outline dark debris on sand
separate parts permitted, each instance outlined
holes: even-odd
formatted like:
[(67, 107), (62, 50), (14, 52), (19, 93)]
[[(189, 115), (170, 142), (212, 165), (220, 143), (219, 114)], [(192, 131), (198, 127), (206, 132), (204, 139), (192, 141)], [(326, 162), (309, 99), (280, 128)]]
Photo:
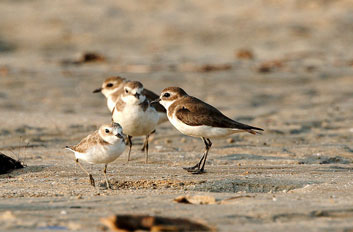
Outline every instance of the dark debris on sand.
[(14, 159), (2, 153), (0, 153), (0, 174), (5, 174), (11, 172), (13, 170), (23, 168), (25, 167), (20, 163), (22, 162), (17, 161)]

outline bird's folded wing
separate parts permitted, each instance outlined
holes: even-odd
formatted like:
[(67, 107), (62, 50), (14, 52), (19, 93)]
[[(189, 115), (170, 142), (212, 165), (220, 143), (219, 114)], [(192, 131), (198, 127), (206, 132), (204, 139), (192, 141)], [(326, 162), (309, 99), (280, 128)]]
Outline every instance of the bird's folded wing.
[[(144, 89), (142, 93), (142, 94), (146, 96), (146, 97), (149, 101), (150, 102), (151, 102), (159, 98), (159, 96), (153, 92), (147, 89)], [(159, 103), (158, 102), (151, 104), (156, 110), (158, 112), (164, 113), (166, 112), (165, 108)]]
[(80, 143), (71, 148), (77, 152), (83, 153), (87, 152), (88, 149), (94, 145), (100, 143), (104, 143), (105, 141), (101, 139), (98, 133), (98, 131), (93, 132), (95, 133), (89, 135), (81, 140)]
[(212, 106), (194, 97), (190, 97), (187, 101), (185, 101), (183, 105), (177, 109), (176, 113), (176, 117), (183, 122), (188, 125), (193, 126), (199, 126), (203, 125), (208, 126), (224, 128), (228, 128), (244, 130), (248, 131), (249, 130), (261, 130), (263, 129), (254, 127), (234, 121), (223, 114), (218, 110)]

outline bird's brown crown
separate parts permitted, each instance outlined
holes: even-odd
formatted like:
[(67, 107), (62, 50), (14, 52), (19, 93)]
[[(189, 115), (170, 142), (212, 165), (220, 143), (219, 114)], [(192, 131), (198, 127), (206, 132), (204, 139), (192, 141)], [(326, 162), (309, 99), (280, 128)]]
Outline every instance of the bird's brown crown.
[(181, 97), (186, 96), (187, 96), (187, 94), (182, 88), (178, 87), (168, 87), (163, 90), (160, 97), (161, 100), (170, 101), (181, 98)]
[(143, 88), (143, 86), (141, 82), (137, 81), (128, 81), (127, 83), (126, 81), (125, 87), (127, 87), (131, 89), (138, 89)]
[(115, 88), (121, 85), (126, 79), (119, 76), (114, 76), (110, 77), (107, 77), (109, 78), (105, 79), (102, 85), (102, 88)]

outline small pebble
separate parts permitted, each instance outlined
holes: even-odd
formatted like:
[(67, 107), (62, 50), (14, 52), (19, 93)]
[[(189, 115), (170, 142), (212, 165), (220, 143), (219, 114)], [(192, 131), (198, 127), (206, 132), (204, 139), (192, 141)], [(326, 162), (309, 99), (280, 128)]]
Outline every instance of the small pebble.
[(63, 210), (59, 213), (62, 215), (66, 215), (67, 213), (67, 211)]

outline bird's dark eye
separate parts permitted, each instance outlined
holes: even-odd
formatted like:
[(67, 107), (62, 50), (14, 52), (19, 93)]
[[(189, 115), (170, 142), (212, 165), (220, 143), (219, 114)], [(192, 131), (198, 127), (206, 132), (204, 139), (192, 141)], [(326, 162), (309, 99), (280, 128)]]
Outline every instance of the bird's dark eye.
[(126, 88), (125, 91), (125, 93), (128, 93), (129, 92)]
[(169, 93), (166, 93), (162, 96), (166, 98), (170, 97), (170, 94)]
[(109, 129), (105, 129), (105, 132), (108, 133), (110, 132)]
[(109, 88), (114, 86), (113, 85), (112, 83), (111, 83), (109, 83), (105, 86)]

